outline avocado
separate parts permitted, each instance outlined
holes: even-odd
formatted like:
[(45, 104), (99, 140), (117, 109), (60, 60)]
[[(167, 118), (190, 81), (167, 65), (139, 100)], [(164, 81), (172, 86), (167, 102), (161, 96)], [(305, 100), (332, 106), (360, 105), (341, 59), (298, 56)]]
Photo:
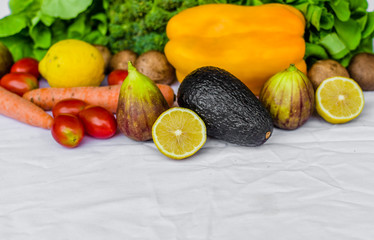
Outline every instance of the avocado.
[(180, 85), (177, 94), (177, 101), (179, 106), (191, 109), (197, 113), (205, 123), (207, 128), (207, 135), (231, 143), (244, 146), (257, 146), (262, 144), (267, 141), (271, 135), (273, 130), (273, 122), (269, 113), (248, 87), (237, 78), (226, 70), (211, 66), (205, 66), (197, 69), (187, 75)]

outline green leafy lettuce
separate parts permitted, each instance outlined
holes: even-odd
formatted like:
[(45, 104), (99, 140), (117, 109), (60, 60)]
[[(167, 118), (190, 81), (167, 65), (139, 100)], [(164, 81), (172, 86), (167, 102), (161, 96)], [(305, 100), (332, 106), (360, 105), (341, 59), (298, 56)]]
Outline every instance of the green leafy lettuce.
[(9, 3), (11, 14), (0, 20), (0, 41), (4, 43), (10, 50), (15, 60), (28, 56), (41, 60), (51, 45), (62, 39), (72, 38), (86, 41), (90, 43), (106, 45), (108, 43), (107, 18), (102, 5), (102, 1), (94, 0), (10, 0)]

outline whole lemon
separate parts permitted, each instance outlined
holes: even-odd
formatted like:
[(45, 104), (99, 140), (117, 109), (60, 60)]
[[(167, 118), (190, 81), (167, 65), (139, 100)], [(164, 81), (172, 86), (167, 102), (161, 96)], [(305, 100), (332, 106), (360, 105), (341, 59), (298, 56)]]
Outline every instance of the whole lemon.
[(41, 74), (47, 81), (51, 87), (68, 87), (91, 86), (99, 86), (105, 77), (104, 72), (104, 60), (100, 52), (92, 45), (84, 41), (72, 39), (66, 39), (58, 42), (51, 46), (44, 57), (39, 64), (39, 71)]

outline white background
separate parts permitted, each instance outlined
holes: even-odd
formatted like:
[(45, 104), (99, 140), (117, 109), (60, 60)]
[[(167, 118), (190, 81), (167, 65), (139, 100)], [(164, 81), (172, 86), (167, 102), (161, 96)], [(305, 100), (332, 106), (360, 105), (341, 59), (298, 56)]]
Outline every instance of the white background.
[(329, 124), (317, 116), (313, 116), (306, 124), (294, 131), (275, 129), (271, 138), (262, 146), (253, 148), (241, 147), (209, 138), (203, 148), (191, 158), (181, 161), (170, 160), (159, 153), (152, 141), (144, 142), (135, 142), (120, 134), (108, 140), (100, 140), (87, 137), (77, 149), (67, 149), (55, 143), (49, 131), (31, 127), (0, 115), (0, 240), (207, 240), (374, 240), (374, 92), (365, 92), (365, 108), (358, 118), (346, 124), (338, 125)]

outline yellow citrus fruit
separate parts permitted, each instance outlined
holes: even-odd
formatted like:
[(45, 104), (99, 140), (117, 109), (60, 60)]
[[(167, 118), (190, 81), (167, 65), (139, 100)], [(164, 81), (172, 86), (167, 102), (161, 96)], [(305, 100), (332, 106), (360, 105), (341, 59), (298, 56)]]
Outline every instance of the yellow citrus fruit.
[(353, 79), (344, 77), (338, 77), (326, 78), (319, 86), (316, 91), (315, 95), (316, 103), (316, 109), (319, 115), (327, 121), (334, 124), (347, 122), (357, 117), (362, 112), (364, 105), (364, 98), (362, 90), (358, 84)]
[(68, 39), (66, 40), (62, 40), (51, 46), (44, 57), (39, 64), (39, 71), (41, 74), (47, 81), (51, 87), (68, 87), (91, 86), (99, 86), (105, 77), (104, 72), (104, 60), (100, 52), (92, 45), (84, 41), (72, 39)]
[(152, 134), (153, 140), (160, 152), (169, 157), (175, 159), (181, 159), (186, 158), (194, 154), (203, 146), (207, 138), (205, 122), (193, 111), (185, 108), (177, 107), (173, 107), (162, 113), (154, 123), (152, 129)]

